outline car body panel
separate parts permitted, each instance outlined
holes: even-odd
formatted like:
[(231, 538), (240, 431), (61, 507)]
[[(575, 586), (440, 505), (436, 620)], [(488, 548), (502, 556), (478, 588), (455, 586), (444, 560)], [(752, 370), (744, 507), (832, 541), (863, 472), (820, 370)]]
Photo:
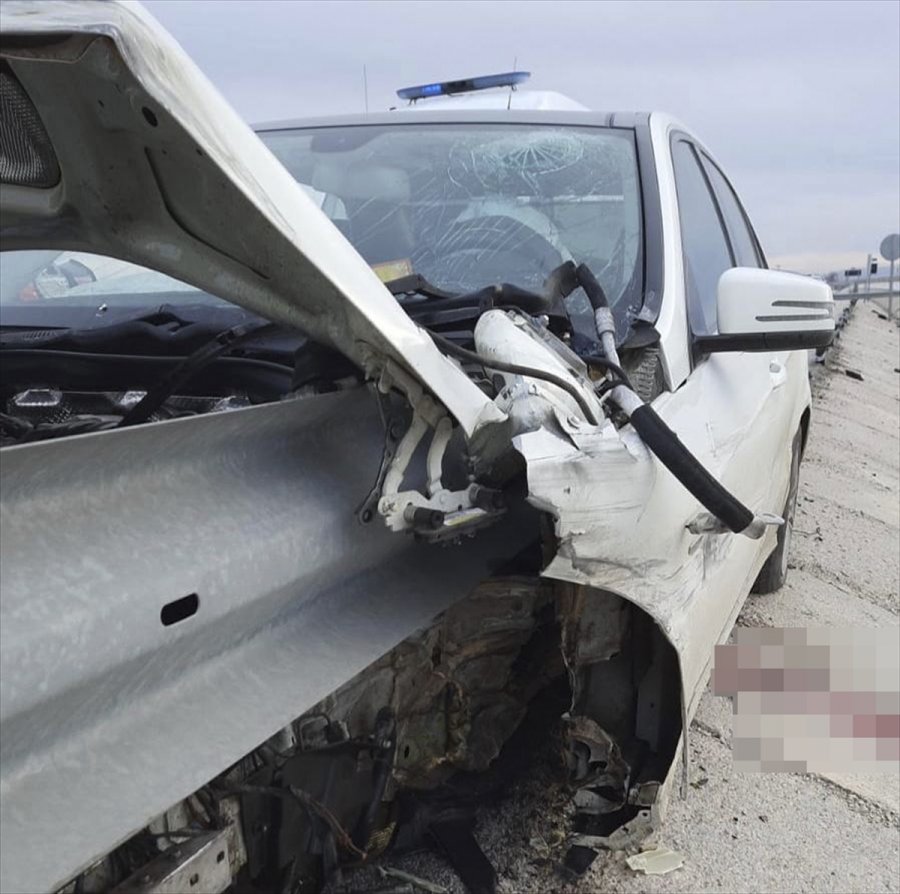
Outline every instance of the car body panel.
[[(2, 889), (43, 891), (59, 884), (225, 768), (454, 601), (520, 545), (518, 520), (483, 531), (459, 553), (412, 542), (377, 526), (357, 526), (354, 510), (375, 479), (383, 438), (372, 398), (363, 390), (9, 449), (3, 453), (2, 547), (3, 569)], [(506, 418), (510, 408), (488, 398), (407, 316), (360, 256), (153, 20), (132, 4), (88, 2), (5, 5), (2, 35), (83, 35), (59, 44), (20, 44), (3, 50), (39, 108), (60, 90), (72, 107), (46, 126), (60, 152), (65, 181), (39, 200), (4, 184), (3, 246), (104, 252), (169, 274), (336, 346), (376, 380), (393, 363), (433, 394), (470, 438)], [(530, 503), (553, 519), (559, 542), (544, 577), (619, 594), (649, 614), (678, 652), (683, 703), (669, 707), (689, 719), (705, 684), (713, 646), (724, 639), (775, 539), (688, 532), (700, 505), (645, 447), (630, 426), (590, 425), (570, 408), (512, 441), (526, 464)], [(787, 495), (791, 440), (810, 401), (804, 353), (713, 355), (692, 366), (669, 132), (683, 126), (654, 113), (648, 122), (660, 204), (663, 289), (655, 322), (667, 388), (653, 406), (707, 469), (754, 511), (779, 512)], [(426, 111), (385, 117), (400, 126), (419, 120), (534, 121), (535, 111)], [(200, 595), (199, 615), (171, 628), (160, 625), (161, 606), (188, 593)], [(541, 123), (610, 122), (615, 117), (592, 112), (540, 112)], [(566, 395), (525, 376), (528, 393), (559, 409)], [(499, 357), (510, 347), (485, 337), (480, 348)], [(65, 179), (85, 150), (85, 178)], [(53, 842), (43, 860), (34, 860), (35, 842)]]
[(682, 248), (674, 174), (669, 144), (669, 135), (674, 130), (685, 131), (684, 126), (669, 116), (654, 112), (650, 117), (649, 125), (656, 164), (663, 234), (662, 242), (666, 275), (664, 282), (664, 293), (655, 325), (659, 333), (663, 364), (669, 389), (675, 390), (685, 381), (691, 369)]
[[(774, 527), (761, 542), (729, 534), (691, 534), (686, 527), (699, 510), (697, 502), (637, 439), (590, 453), (588, 448), (572, 453), (568, 463), (529, 448), (525, 435), (520, 448), (529, 462), (529, 490), (537, 504), (551, 506), (558, 514), (557, 533), (562, 545), (543, 575), (614, 592), (643, 607), (656, 621), (678, 651), (688, 717), (702, 693), (714, 644), (724, 641), (764, 559), (774, 546)], [(792, 352), (780, 360), (792, 367), (780, 386), (774, 385), (781, 372), (770, 372), (771, 358), (753, 354), (719, 355), (706, 359), (678, 392), (662, 394), (653, 407), (709, 471), (754, 511), (780, 511), (787, 496), (791, 441), (810, 400), (802, 353)], [(722, 410), (714, 423), (698, 427), (696, 419), (712, 402)], [(761, 429), (769, 433), (768, 450), (753, 433)]]

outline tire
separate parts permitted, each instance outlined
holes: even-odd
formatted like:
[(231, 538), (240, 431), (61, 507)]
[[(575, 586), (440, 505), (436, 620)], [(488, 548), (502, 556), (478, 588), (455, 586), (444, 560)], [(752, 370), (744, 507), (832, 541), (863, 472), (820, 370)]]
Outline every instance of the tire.
[(786, 582), (790, 549), (799, 488), (799, 475), (802, 447), (802, 431), (798, 430), (793, 441), (789, 491), (783, 513), (785, 524), (778, 528), (776, 547), (767, 559), (751, 589), (754, 594), (770, 594), (780, 589)]

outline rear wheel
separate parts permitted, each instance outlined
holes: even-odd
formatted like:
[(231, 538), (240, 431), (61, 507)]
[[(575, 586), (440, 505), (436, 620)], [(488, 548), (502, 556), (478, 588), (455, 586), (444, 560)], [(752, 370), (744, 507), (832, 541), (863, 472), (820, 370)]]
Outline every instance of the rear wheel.
[(783, 512), (784, 524), (778, 530), (776, 547), (764, 564), (752, 588), (752, 592), (759, 594), (768, 594), (776, 591), (784, 585), (787, 576), (789, 555), (799, 487), (799, 474), (802, 446), (802, 431), (798, 429), (793, 441), (789, 491)]

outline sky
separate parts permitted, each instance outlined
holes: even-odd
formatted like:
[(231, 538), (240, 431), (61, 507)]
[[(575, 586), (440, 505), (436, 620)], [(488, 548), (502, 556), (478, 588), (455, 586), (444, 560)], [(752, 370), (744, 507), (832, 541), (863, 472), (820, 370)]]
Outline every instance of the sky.
[(532, 2), (380, 0), (145, 0), (145, 6), (174, 36), (242, 116), (251, 123), (316, 115), (364, 112), (363, 65), (367, 73), (369, 110), (378, 112), (398, 103), (394, 90), (402, 86), (520, 68), (533, 72), (529, 88), (559, 91), (596, 110), (662, 110), (677, 116), (708, 145), (739, 191), (772, 265), (814, 273), (860, 265), (888, 233), (900, 231), (900, 2), (896, 0), (725, 0), (614, 2)]

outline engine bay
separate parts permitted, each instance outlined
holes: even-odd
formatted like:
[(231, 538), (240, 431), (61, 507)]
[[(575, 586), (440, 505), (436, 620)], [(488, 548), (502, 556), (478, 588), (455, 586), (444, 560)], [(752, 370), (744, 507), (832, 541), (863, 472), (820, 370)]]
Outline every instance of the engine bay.
[(278, 334), (249, 355), (216, 339), (243, 327), (257, 332), (263, 324), (238, 311), (191, 314), (189, 309), (161, 309), (108, 325), (85, 328), (27, 329), (23, 327), (4, 327), (0, 340), (0, 446), (4, 447), (112, 429), (133, 424), (160, 421), (238, 409), (283, 398), (291, 392), (295, 381), (293, 355), (302, 339)]
[[(0, 416), (0, 447), (29, 443), (72, 435), (111, 430), (119, 426), (128, 413), (148, 392), (141, 390), (115, 391), (69, 391), (51, 387), (29, 387), (6, 398), (5, 409)], [(149, 417), (149, 422), (238, 409), (252, 405), (248, 397), (240, 393), (223, 396), (174, 395)]]

